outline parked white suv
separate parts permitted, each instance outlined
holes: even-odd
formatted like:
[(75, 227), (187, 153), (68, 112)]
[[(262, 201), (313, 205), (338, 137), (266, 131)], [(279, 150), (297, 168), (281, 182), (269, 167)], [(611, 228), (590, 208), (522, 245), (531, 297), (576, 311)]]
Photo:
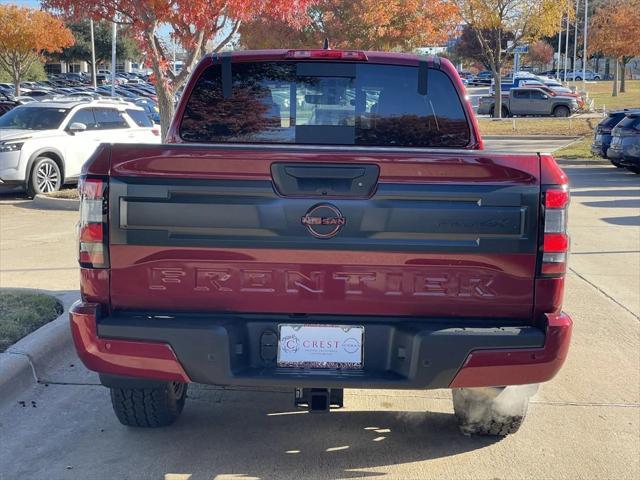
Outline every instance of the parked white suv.
[(143, 109), (129, 102), (114, 100), (97, 100), (70, 97), (33, 102), (17, 107), (0, 117), (0, 185), (23, 185), (30, 196), (40, 193), (48, 193), (58, 190), (64, 184), (76, 182), (83, 164), (91, 155), (100, 143), (160, 143), (160, 132), (149, 119)]

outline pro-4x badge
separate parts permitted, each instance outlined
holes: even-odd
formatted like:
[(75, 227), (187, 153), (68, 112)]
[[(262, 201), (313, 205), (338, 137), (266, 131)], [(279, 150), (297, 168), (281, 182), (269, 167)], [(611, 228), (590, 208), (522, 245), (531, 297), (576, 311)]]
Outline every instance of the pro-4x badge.
[(346, 219), (342, 214), (338, 208), (333, 205), (324, 203), (312, 206), (301, 219), (301, 222), (314, 237), (322, 239), (326, 239), (334, 237), (346, 223)]

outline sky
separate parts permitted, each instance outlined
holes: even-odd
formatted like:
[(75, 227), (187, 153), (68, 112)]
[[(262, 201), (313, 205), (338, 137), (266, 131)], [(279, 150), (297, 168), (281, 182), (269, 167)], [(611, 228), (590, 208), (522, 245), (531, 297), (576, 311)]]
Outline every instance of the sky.
[[(0, 4), (12, 4), (25, 7), (36, 8), (40, 8), (40, 0), (0, 0)], [(168, 39), (170, 34), (172, 30), (169, 26), (160, 26), (159, 31), (160, 37)]]
[(27, 6), (33, 8), (39, 8), (41, 3), (37, 0), (0, 0), (0, 4), (12, 4), (22, 6)]

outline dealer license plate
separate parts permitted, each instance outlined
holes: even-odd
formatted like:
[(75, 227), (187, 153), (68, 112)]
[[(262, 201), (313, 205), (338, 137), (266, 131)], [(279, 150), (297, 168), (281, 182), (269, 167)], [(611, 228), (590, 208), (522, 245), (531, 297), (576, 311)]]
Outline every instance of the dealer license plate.
[(281, 324), (279, 328), (279, 337), (277, 363), (279, 367), (326, 368), (361, 369), (363, 365), (363, 352), (364, 326), (325, 325)]

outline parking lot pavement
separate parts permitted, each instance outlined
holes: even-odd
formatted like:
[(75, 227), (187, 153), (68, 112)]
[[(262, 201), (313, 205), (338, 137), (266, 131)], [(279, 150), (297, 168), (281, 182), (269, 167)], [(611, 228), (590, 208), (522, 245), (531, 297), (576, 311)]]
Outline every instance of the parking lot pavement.
[(345, 409), (327, 415), (303, 413), (292, 409), (292, 392), (218, 389), (199, 386), (191, 388), (184, 414), (172, 428), (152, 430), (129, 429), (119, 425), (111, 411), (107, 391), (96, 385), (95, 375), (83, 369), (73, 355), (37, 371), (45, 383), (24, 394), (23, 400), (0, 411), (0, 479), (186, 479), (190, 480), (336, 478), (439, 479), (637, 479), (640, 475), (640, 372), (638, 368), (640, 345), (640, 324), (636, 308), (640, 289), (640, 227), (637, 216), (640, 199), (637, 176), (611, 167), (566, 167), (575, 191), (569, 213), (574, 252), (567, 281), (565, 308), (573, 316), (575, 327), (570, 354), (565, 367), (555, 379), (543, 386), (531, 404), (529, 417), (518, 434), (502, 440), (462, 436), (456, 429), (448, 391), (406, 391), (346, 390)]
[(78, 219), (78, 212), (43, 210), (34, 209), (30, 201), (20, 195), (5, 195), (0, 197), (0, 287), (35, 288), (54, 291), (78, 289), (79, 277), (77, 265), (77, 248), (75, 236), (75, 225)]

